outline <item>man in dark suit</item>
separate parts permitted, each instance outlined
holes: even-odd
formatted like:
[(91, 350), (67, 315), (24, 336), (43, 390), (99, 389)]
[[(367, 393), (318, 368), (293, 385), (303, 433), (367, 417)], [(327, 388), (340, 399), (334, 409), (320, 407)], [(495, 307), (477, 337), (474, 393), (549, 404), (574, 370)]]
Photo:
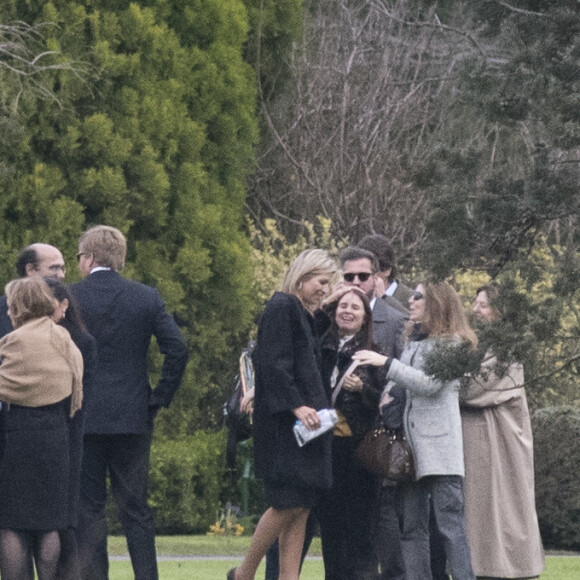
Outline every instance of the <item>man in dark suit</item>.
[(394, 250), (385, 236), (378, 234), (369, 234), (361, 239), (357, 245), (358, 246), (374, 254), (379, 263), (379, 270), (377, 273), (377, 282), (380, 282), (384, 287), (384, 294), (380, 297), (391, 306), (402, 312), (408, 317), (409, 313), (409, 299), (413, 290), (403, 284), (396, 278), (397, 272), (397, 268)]
[[(384, 300), (376, 297), (377, 276), (379, 271), (379, 262), (374, 254), (362, 248), (350, 246), (343, 249), (339, 255), (343, 276), (344, 284), (356, 286), (366, 293), (371, 305), (373, 324), (373, 341), (380, 346), (385, 356), (399, 358), (403, 348), (403, 334), (405, 315), (399, 310), (387, 304)], [(375, 550), (381, 569), (380, 580), (403, 580), (405, 576), (404, 565), (402, 561), (398, 516), (396, 510), (396, 484), (386, 479), (381, 485), (380, 496), (377, 501), (377, 519), (374, 523), (376, 530), (372, 536), (376, 539)]]
[[(55, 278), (61, 281), (65, 278), (65, 263), (61, 252), (55, 247), (51, 245), (43, 243), (35, 243), (22, 249), (17, 259), (16, 266), (18, 277), (22, 278), (34, 275), (38, 275), (44, 278)], [(13, 330), (11, 322), (8, 316), (6, 298), (5, 296), (0, 296), (0, 338)]]
[[(108, 579), (108, 558), (106, 548), (105, 501), (107, 474), (120, 514), (136, 580), (154, 580), (158, 578), (153, 514), (147, 504), (147, 489), (150, 448), (154, 417), (160, 408), (168, 406), (181, 382), (188, 356), (185, 342), (174, 320), (166, 311), (158, 290), (123, 278), (117, 273), (125, 265), (126, 241), (120, 230), (99, 224), (84, 232), (79, 239), (79, 269), (84, 280), (72, 287), (88, 330), (97, 341), (98, 359), (91, 396), (85, 408), (85, 428), (84, 451), (81, 479), (81, 506), (79, 522), (79, 548), (83, 579)], [(156, 388), (152, 390), (149, 384), (147, 362), (148, 349), (153, 335), (164, 358), (161, 376)]]

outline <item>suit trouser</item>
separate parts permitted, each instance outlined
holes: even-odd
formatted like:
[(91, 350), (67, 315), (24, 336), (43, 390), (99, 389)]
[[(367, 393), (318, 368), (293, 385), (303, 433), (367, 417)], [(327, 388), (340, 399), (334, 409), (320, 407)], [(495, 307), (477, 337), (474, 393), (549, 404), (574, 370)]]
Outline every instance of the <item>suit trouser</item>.
[(332, 452), (333, 472), (333, 485), (331, 490), (322, 492), (316, 509), (316, 514), (319, 520), (325, 569), (325, 580), (375, 580), (378, 573), (378, 561), (375, 555), (371, 529), (377, 511), (377, 479), (367, 471), (357, 465), (355, 455), (355, 443), (352, 437), (342, 437), (334, 436)]
[(375, 534), (375, 547), (381, 569), (380, 580), (405, 580), (405, 571), (401, 547), (399, 515), (398, 511), (399, 493), (398, 486), (393, 482), (383, 483), (380, 489), (377, 519), (376, 524), (377, 528)]
[(81, 480), (81, 500), (78, 529), (78, 547), (83, 580), (104, 580), (108, 578), (107, 532), (105, 514), (107, 474), (110, 478), (111, 489), (119, 511), (119, 516), (123, 527), (136, 580), (158, 580), (158, 575), (155, 544), (155, 531), (153, 514), (147, 503), (147, 493), (150, 449), (152, 432), (143, 434), (85, 435)]
[(430, 541), (429, 526), (430, 508), (430, 497), (436, 526), (442, 537), (450, 574), (454, 580), (475, 580), (470, 560), (470, 553), (465, 529), (463, 485), (461, 477), (452, 475), (425, 476), (418, 481), (402, 485), (402, 498), (403, 518), (401, 539), (406, 572), (406, 580), (431, 580)]

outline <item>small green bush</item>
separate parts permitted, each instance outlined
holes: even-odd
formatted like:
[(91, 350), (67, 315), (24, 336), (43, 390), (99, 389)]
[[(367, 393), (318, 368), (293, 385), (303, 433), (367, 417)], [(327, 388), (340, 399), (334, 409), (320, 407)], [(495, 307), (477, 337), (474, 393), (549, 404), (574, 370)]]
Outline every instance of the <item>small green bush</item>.
[(555, 549), (580, 550), (580, 409), (569, 406), (543, 408), (535, 412), (532, 419), (534, 433), (536, 500), (541, 534), (546, 547)]
[(191, 436), (176, 440), (159, 439), (154, 441), (151, 455), (149, 500), (156, 513), (156, 525), (157, 533), (167, 534), (192, 533), (205, 533), (216, 519), (216, 514), (223, 503), (222, 494), (226, 479), (225, 452), (225, 434), (223, 430), (218, 432), (208, 432), (201, 430)]

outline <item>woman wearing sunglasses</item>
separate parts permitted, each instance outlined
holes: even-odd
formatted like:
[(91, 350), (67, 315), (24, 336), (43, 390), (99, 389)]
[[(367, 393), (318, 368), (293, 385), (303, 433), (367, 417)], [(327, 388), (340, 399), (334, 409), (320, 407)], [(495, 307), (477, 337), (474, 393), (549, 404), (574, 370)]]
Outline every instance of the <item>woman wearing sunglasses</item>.
[(426, 374), (423, 369), (429, 353), (438, 341), (460, 342), (465, 341), (475, 348), (478, 339), (469, 325), (458, 295), (447, 282), (425, 282), (419, 285), (409, 300), (410, 318), (407, 341), (400, 360), (387, 358), (371, 351), (360, 351), (352, 357), (362, 364), (387, 365), (387, 380), (406, 388), (407, 396), (404, 418), (405, 434), (414, 451), (417, 481), (400, 486), (403, 518), (401, 540), (407, 580), (425, 580), (431, 578), (429, 537), (430, 497), (432, 502), (436, 526), (443, 538), (449, 572), (455, 580), (471, 580), (475, 578), (470, 561), (470, 554), (465, 530), (463, 488), (464, 467), (461, 422), (459, 407), (459, 380), (442, 381)]

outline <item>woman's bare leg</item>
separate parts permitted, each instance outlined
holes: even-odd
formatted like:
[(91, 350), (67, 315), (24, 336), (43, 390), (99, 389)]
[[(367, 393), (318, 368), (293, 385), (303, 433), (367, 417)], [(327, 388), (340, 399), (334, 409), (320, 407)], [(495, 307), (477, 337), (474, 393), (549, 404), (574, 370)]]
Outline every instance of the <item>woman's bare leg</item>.
[[(294, 542), (300, 545), (295, 558), (295, 569), (299, 571), (301, 551), (303, 542), (305, 526), (309, 511), (305, 508), (296, 508), (280, 510), (270, 507), (261, 517), (254, 533), (249, 551), (241, 566), (236, 569), (235, 580), (253, 580), (257, 569), (268, 549), (275, 540), (280, 536), (280, 578), (287, 580), (294, 580), (294, 577), (283, 577), (283, 570), (293, 566), (289, 564), (290, 556), (286, 554), (290, 543), (291, 554)], [(300, 539), (289, 541), (284, 532), (291, 528), (294, 534), (300, 535)]]
[(303, 509), (301, 514), (297, 514), (296, 518), (286, 527), (281, 532), (279, 538), (279, 557), (280, 567), (279, 578), (283, 580), (299, 580), (300, 568), (304, 539), (306, 524), (309, 513), (309, 509)]

